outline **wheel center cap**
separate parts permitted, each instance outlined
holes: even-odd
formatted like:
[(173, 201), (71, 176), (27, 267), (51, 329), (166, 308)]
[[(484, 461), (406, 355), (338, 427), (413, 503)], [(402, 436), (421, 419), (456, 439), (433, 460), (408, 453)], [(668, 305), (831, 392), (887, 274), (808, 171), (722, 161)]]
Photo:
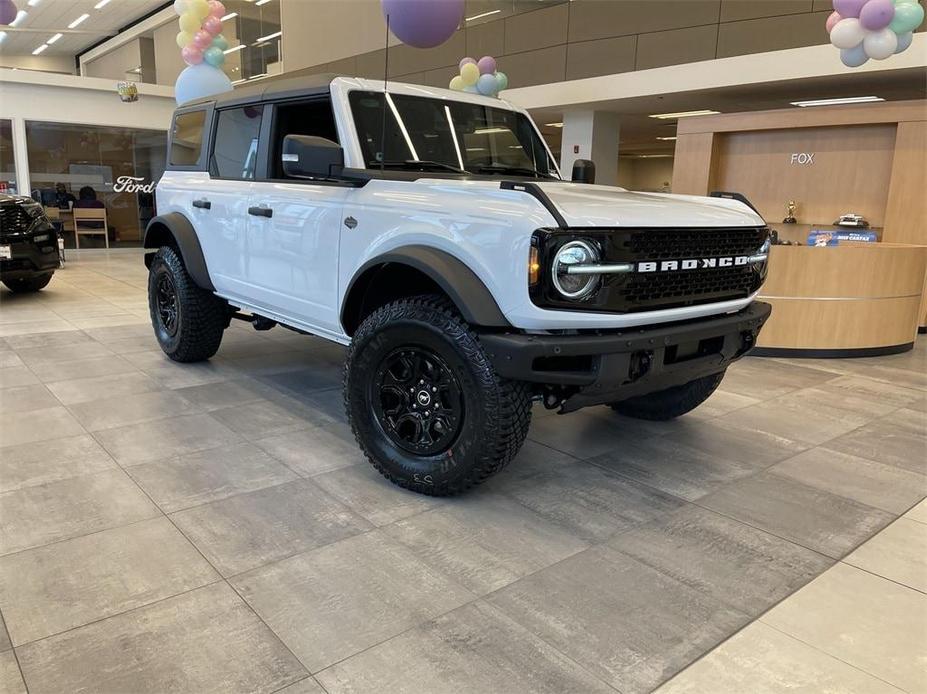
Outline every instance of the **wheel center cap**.
[(420, 405), (427, 407), (431, 402), (431, 395), (425, 390), (420, 390), (417, 395), (417, 400)]

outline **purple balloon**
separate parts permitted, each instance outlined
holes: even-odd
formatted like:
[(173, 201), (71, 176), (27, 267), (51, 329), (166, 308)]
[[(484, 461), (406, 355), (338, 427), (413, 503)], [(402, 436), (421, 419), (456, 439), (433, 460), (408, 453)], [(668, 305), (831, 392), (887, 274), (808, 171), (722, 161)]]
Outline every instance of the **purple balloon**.
[(440, 45), (452, 36), (457, 29), (463, 17), (465, 6), (465, 0), (381, 0), (383, 14), (388, 17), (391, 32), (405, 44), (419, 48), (430, 48)]
[(496, 71), (496, 62), (494, 58), (489, 56), (484, 56), (477, 62), (481, 75), (493, 75)]
[(875, 31), (887, 27), (891, 22), (895, 14), (894, 4), (892, 0), (869, 0), (862, 8), (859, 15), (860, 24), (866, 29)]
[(833, 8), (844, 18), (858, 18), (863, 7), (866, 4), (867, 0), (833, 0)]
[(459, 70), (463, 69), (464, 65), (469, 64), (477, 64), (476, 60), (470, 57), (464, 57), (459, 63)]
[(18, 11), (16, 6), (12, 0), (0, 0), (0, 25), (8, 25), (16, 18)]

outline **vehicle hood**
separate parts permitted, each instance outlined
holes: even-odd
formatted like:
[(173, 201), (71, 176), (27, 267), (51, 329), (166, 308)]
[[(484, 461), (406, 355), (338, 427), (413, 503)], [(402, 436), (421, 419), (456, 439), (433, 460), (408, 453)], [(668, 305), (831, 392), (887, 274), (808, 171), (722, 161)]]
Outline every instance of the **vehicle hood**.
[(745, 204), (735, 200), (697, 196), (633, 192), (618, 187), (550, 181), (537, 183), (570, 227), (719, 227), (759, 226), (766, 222)]

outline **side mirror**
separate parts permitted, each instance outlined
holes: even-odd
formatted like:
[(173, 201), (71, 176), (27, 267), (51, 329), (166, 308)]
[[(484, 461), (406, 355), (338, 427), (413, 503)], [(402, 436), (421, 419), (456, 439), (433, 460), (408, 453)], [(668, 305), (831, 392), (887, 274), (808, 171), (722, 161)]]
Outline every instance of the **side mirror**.
[(578, 159), (574, 161), (572, 172), (572, 182), (585, 183), (591, 184), (595, 183), (595, 165), (593, 161), (585, 159)]
[(344, 164), (344, 153), (339, 144), (325, 138), (315, 136), (295, 135), (286, 135), (283, 141), (282, 152), (282, 163), (285, 176), (293, 178), (327, 178), (340, 175)]

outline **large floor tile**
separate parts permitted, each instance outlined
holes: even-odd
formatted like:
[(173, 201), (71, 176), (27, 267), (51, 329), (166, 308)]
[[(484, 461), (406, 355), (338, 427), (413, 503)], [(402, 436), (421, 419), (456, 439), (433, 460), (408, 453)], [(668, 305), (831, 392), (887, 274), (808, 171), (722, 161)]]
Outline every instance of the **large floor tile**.
[(0, 608), (3, 612), (14, 644), (20, 645), (202, 586), (219, 578), (205, 560), (166, 518), (160, 517), (0, 558)]
[(0, 653), (10, 650), (13, 647), (3, 618), (2, 613), (0, 613)]
[(27, 412), (11, 412), (3, 415), (0, 419), (0, 446), (5, 447), (32, 443), (86, 433), (79, 422), (61, 405)]
[(79, 360), (98, 358), (110, 358), (114, 354), (104, 345), (95, 341), (81, 341), (70, 344), (62, 345), (47, 345), (41, 349), (21, 350), (20, 354), (23, 362), (30, 366), (42, 365), (57, 362), (69, 362)]
[(24, 646), (18, 652), (31, 694), (89, 691), (113, 693), (160, 694), (167, 692), (187, 692), (225, 694), (253, 692), (273, 692), (305, 677), (307, 673), (295, 658), (226, 584), (218, 583)]
[(161, 390), (161, 386), (141, 372), (135, 372), (120, 374), (113, 374), (86, 378), (80, 377), (80, 372), (73, 372), (69, 380), (52, 382), (47, 384), (47, 388), (65, 405), (70, 405), (109, 398), (116, 398), (146, 393)]
[(761, 622), (755, 622), (658, 689), (656, 694), (818, 694), (824, 692), (836, 694), (903, 694), (901, 690), (777, 630)]
[(0, 506), (3, 510), (3, 521), (0, 525), (0, 555), (6, 554), (138, 521), (158, 515), (158, 510), (138, 487), (120, 470), (110, 470), (25, 488), (0, 495)]
[(844, 561), (849, 564), (915, 589), (927, 594), (927, 525), (902, 517), (897, 520), (846, 557)]
[(629, 430), (624, 420), (607, 408), (592, 408), (561, 416), (540, 417), (534, 420), (528, 434), (529, 438), (552, 448), (583, 459), (619, 450), (623, 442), (631, 441), (640, 436), (640, 430)]
[(490, 605), (478, 602), (457, 609), (318, 673), (317, 678), (330, 694), (379, 694), (383, 692), (394, 694), (458, 694), (464, 692), (503, 692), (510, 694), (614, 694), (613, 690), (570, 659)]
[(319, 685), (315, 679), (311, 677), (306, 678), (288, 686), (283, 689), (279, 690), (278, 694), (327, 694), (323, 688)]
[(173, 520), (223, 575), (229, 576), (355, 535), (371, 528), (369, 524), (308, 480), (301, 480), (229, 498), (173, 514)]
[(358, 464), (367, 464), (366, 460), (359, 448), (349, 428), (341, 423), (317, 424), (306, 423), (304, 427), (298, 430), (255, 439), (253, 443), (303, 476), (311, 476)]
[(29, 368), (24, 365), (18, 365), (0, 368), (0, 389), (4, 389), (31, 385), (40, 383), (39, 379)]
[(203, 411), (210, 412), (219, 409), (237, 406), (242, 404), (249, 403), (262, 398), (259, 385), (255, 381), (241, 380), (211, 383), (176, 389), (175, 392), (194, 404)]
[(488, 601), (591, 672), (626, 694), (648, 691), (681, 669), (745, 623), (748, 617), (705, 594), (696, 591), (612, 549), (601, 546), (592, 548), (514, 583), (488, 597)]
[(827, 443), (827, 448), (871, 459), (876, 461), (898, 466), (922, 474), (927, 474), (927, 413), (908, 409), (902, 409), (894, 412), (889, 416), (879, 419)]
[(762, 621), (820, 650), (908, 692), (927, 692), (927, 595), (845, 564), (841, 562), (765, 615)]
[(308, 420), (268, 400), (261, 400), (239, 404), (232, 407), (213, 411), (212, 416), (247, 439), (254, 440), (302, 428), (319, 420)]
[(922, 523), (927, 523), (927, 500), (924, 500), (909, 510), (904, 517)]
[(801, 483), (790, 478), (767, 472), (730, 484), (698, 501), (701, 505), (833, 558), (839, 558), (890, 522), (893, 518), (891, 514), (840, 496)]
[(0, 415), (29, 412), (58, 406), (61, 404), (44, 385), (40, 384), (29, 385), (0, 389)]
[(246, 600), (310, 671), (315, 672), (473, 599), (471, 594), (449, 579), (432, 571), (408, 549), (378, 532), (371, 532), (302, 554), (234, 578), (233, 584)]
[(560, 526), (539, 516), (512, 499), (488, 492), (483, 494), (472, 494), (464, 500), (451, 500), (432, 510), (386, 527), (384, 531), (405, 545), (436, 570), (453, 579), (474, 593), (480, 595), (496, 590), (524, 576), (553, 564), (586, 548), (588, 544), (568, 533)]
[(195, 413), (199, 411), (195, 405), (178, 395), (173, 391), (155, 391), (81, 403), (69, 406), (70, 411), (87, 430), (91, 432), (116, 428), (153, 420), (162, 419)]
[(825, 491), (840, 495), (895, 514), (900, 514), (927, 494), (927, 475), (852, 455), (830, 450), (825, 446), (810, 450), (774, 466), (770, 471)]
[(924, 392), (920, 389), (905, 387), (904, 380), (894, 383), (890, 383), (855, 374), (851, 374), (833, 379), (818, 387), (823, 391), (853, 398), (864, 398), (869, 401), (878, 403), (883, 406), (889, 406), (895, 408), (908, 407), (924, 400)]
[(95, 437), (121, 465), (132, 465), (195, 452), (225, 445), (241, 439), (236, 433), (207, 414), (200, 414), (140, 423), (118, 428), (99, 431)]
[(189, 454), (165, 460), (128, 467), (127, 472), (166, 514), (244, 493), (284, 483), (299, 478), (294, 472), (250, 444), (235, 444)]
[(727, 391), (764, 400), (782, 396), (800, 389), (816, 386), (835, 378), (835, 374), (793, 363), (784, 364), (758, 357), (749, 357), (734, 364), (728, 369), (722, 382), (722, 388)]
[(0, 457), (0, 493), (17, 490), (26, 487), (78, 476), (117, 467), (115, 463), (106, 451), (88, 434), (14, 446), (4, 448)]
[(0, 690), (6, 694), (27, 694), (27, 692), (14, 654), (12, 650), (0, 653)]
[(70, 379), (76, 376), (87, 378), (98, 376), (111, 376), (117, 374), (132, 373), (138, 371), (133, 365), (118, 355), (108, 355), (110, 356), (96, 357), (71, 361), (45, 362), (35, 364), (30, 367), (40, 380), (46, 383)]
[(692, 588), (704, 593), (747, 614), (756, 616), (812, 579), (833, 563), (827, 557), (710, 511), (691, 505), (628, 532), (617, 535), (609, 541), (608, 545)]

